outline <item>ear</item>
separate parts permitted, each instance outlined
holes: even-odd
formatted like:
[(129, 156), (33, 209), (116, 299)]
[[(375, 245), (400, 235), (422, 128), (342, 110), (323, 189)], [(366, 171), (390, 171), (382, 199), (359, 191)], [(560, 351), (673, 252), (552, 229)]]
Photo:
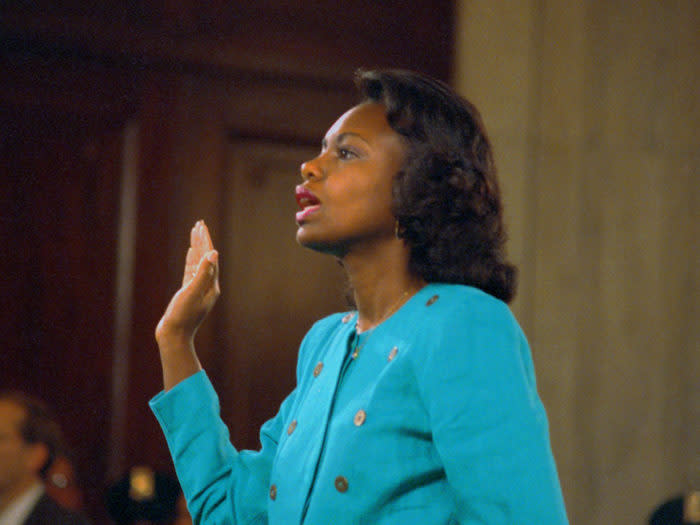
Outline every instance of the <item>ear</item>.
[(26, 460), (28, 469), (38, 476), (41, 476), (41, 471), (49, 458), (49, 450), (47, 445), (43, 443), (34, 443), (29, 445), (28, 444)]

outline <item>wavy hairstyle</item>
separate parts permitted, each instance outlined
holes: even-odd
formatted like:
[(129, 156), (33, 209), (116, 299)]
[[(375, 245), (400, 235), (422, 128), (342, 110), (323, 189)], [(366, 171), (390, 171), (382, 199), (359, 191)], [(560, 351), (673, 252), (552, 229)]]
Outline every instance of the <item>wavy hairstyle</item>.
[(504, 246), (506, 238), (503, 222), (502, 205), (491, 146), (477, 109), (442, 82), (408, 71), (394, 70), (360, 71), (356, 75), (356, 84), (365, 101), (383, 103), (390, 126), (405, 139), (408, 146), (407, 158), (393, 185), (393, 212), (398, 222), (398, 234), (410, 248), (410, 270), (428, 282), (458, 283), (474, 286), (506, 302), (514, 297), (516, 286), (516, 268), (505, 260)]

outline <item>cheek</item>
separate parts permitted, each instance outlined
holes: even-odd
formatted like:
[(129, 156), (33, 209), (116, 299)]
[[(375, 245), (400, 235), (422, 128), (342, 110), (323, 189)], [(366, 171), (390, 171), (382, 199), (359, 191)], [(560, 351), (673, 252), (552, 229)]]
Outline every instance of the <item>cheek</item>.
[(391, 212), (391, 194), (390, 190), (381, 185), (372, 185), (351, 194), (349, 193), (344, 196), (342, 204), (340, 201), (338, 211), (340, 212), (336, 218), (342, 221), (347, 220), (376, 223), (389, 221), (393, 223), (393, 216)]
[(327, 199), (325, 203), (327, 212), (325, 219), (338, 226), (347, 225), (372, 224), (374, 229), (380, 224), (390, 225), (393, 231), (394, 218), (391, 212), (392, 206), (393, 164), (385, 162), (356, 166), (329, 178), (325, 190)]
[(392, 196), (392, 188), (394, 176), (393, 172), (389, 171), (387, 166), (381, 165), (374, 169), (353, 187), (352, 192), (348, 192), (348, 197), (355, 200), (369, 202), (375, 207), (386, 208), (391, 206)]
[(368, 194), (373, 206), (377, 211), (393, 217), (391, 212), (393, 199), (393, 176), (385, 176), (377, 180)]

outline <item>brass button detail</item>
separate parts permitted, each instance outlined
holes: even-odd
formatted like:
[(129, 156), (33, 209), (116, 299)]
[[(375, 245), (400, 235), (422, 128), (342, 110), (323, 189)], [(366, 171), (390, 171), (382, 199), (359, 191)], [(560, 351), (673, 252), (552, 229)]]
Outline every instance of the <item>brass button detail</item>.
[(426, 306), (430, 306), (433, 304), (438, 300), (439, 296), (440, 295), (434, 295), (426, 302)]
[(320, 374), (324, 366), (322, 362), (318, 362), (320, 363), (317, 363), (315, 367), (314, 366), (313, 375), (314, 377), (318, 377)]
[(276, 485), (272, 484), (270, 487), (269, 495), (271, 500), (275, 500), (276, 499), (277, 491)]
[(360, 409), (361, 410), (358, 410), (354, 417), (354, 424), (359, 427), (360, 426), (365, 422), (366, 418), (366, 413), (364, 410)]
[(392, 361), (396, 356), (398, 352), (398, 347), (393, 347), (389, 353), (388, 356), (388, 361)]
[(290, 435), (292, 434), (297, 426), (297, 422), (298, 421), (294, 420), (289, 424), (287, 431), (287, 434)]
[(348, 313), (342, 318), (342, 322), (344, 323), (348, 323), (352, 318), (355, 315), (352, 313)]
[(335, 487), (339, 492), (344, 493), (348, 490), (348, 480), (343, 476), (338, 476), (335, 480)]

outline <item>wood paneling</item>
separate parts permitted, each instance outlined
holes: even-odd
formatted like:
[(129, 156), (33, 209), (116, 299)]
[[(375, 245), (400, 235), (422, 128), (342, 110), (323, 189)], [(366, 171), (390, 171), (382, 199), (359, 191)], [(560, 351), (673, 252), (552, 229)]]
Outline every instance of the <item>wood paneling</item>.
[[(293, 384), (296, 350), (302, 335), (313, 320), (344, 305), (343, 279), (335, 262), (302, 250), (294, 243), (293, 194), (300, 163), (319, 147), (321, 137), (337, 116), (357, 101), (351, 78), (357, 67), (391, 66), (417, 69), (446, 80), (452, 57), (453, 1), (315, 3), (301, 2), (74, 2), (59, 2), (5, 2), (0, 7), (0, 124), (2, 277), (0, 324), (7, 339), (0, 372), (0, 384), (26, 390), (55, 403), (77, 455), (78, 472), (88, 493), (88, 510), (96, 524), (106, 523), (102, 498), (105, 487), (134, 464), (147, 464), (161, 470), (173, 469), (166, 445), (146, 402), (162, 387), (153, 329), (180, 280), (189, 229), (195, 220), (205, 218), (221, 251), (223, 296), (197, 337), (201, 356), (222, 396), (224, 412), (239, 446), (256, 447), (258, 425), (273, 413)], [(133, 191), (123, 192), (127, 174)]]
[(59, 53), (82, 57), (107, 59), (112, 63), (140, 65), (167, 70), (208, 72), (235, 71), (239, 74), (330, 83), (335, 86), (343, 85), (358, 66), (414, 68), (444, 79), (449, 75), (452, 58), (453, 0), (415, 2), (354, 0), (339, 4), (332, 2), (283, 2), (278, 0), (259, 2), (198, 2), (183, 0), (177, 2), (102, 2), (97, 4), (42, 2), (9, 2), (0, 6), (0, 38), (15, 48), (36, 47), (38, 41), (44, 53)]
[[(243, 80), (234, 84), (191, 78), (174, 83), (167, 91), (159, 80), (149, 89), (154, 98), (147, 103), (154, 113), (142, 114), (140, 133), (154, 144), (143, 143), (142, 161), (142, 177), (135, 277), (136, 290), (152, 290), (148, 302), (135, 301), (132, 346), (143, 350), (132, 354), (130, 381), (131, 431), (142, 436), (160, 433), (147, 411), (146, 401), (160, 389), (159, 365), (152, 330), (179, 283), (191, 225), (198, 219), (206, 220), (221, 256), (222, 297), (197, 335), (197, 346), (200, 358), (219, 391), (225, 420), (230, 424), (236, 446), (257, 448), (259, 424), (273, 415), (294, 384), (296, 352), (302, 337), (313, 321), (345, 305), (344, 280), (335, 261), (304, 250), (294, 241), (294, 187), (300, 180), (299, 165), (320, 147), (320, 140), (327, 128), (356, 98), (351, 89), (335, 90), (289, 83)], [(128, 457), (169, 469), (170, 461), (160, 436), (146, 442), (132, 440)]]
[(47, 109), (41, 113), (14, 113), (2, 107), (2, 134), (0, 144), (0, 192), (2, 204), (0, 223), (2, 290), (0, 308), (0, 329), (3, 334), (3, 350), (0, 356), (0, 374), (2, 387), (22, 390), (50, 402), (58, 410), (90, 507), (101, 506), (103, 481), (107, 462), (105, 429), (110, 425), (110, 373), (114, 312), (114, 275), (116, 230), (122, 130), (119, 126), (77, 119)]

